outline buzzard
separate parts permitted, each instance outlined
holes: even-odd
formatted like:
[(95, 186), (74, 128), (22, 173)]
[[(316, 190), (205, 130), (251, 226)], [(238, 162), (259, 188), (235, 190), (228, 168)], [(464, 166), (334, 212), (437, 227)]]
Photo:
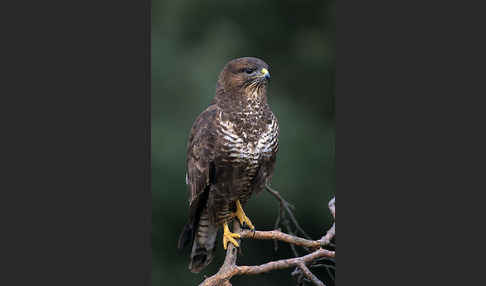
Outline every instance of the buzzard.
[(245, 57), (232, 60), (225, 65), (218, 78), (215, 96), (209, 107), (198, 116), (192, 127), (188, 141), (186, 167), (186, 181), (189, 191), (189, 219), (180, 236), (178, 245), (179, 249), (192, 242), (189, 270), (198, 273), (213, 260), (218, 227), (223, 226), (223, 246), (225, 250), (228, 243), (233, 243), (236, 247), (240, 247), (235, 239), (240, 236), (230, 231), (228, 225), (236, 216), (240, 224), (254, 230), (254, 226), (242, 208), (252, 194), (260, 192), (270, 180), (273, 174), (278, 146), (279, 129), (277, 120), (267, 102), (266, 89), (270, 76), (268, 65), (259, 58)]

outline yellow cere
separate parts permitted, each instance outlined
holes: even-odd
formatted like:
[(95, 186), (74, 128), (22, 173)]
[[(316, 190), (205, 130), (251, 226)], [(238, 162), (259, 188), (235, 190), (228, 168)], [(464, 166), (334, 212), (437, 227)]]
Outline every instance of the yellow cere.
[(266, 68), (262, 68), (261, 72), (262, 72), (263, 75), (265, 75), (269, 73), (267, 69)]

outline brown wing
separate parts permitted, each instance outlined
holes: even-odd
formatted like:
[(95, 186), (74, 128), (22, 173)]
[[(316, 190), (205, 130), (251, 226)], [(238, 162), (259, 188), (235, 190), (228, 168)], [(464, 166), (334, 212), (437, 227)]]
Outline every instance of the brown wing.
[(216, 133), (215, 121), (218, 109), (215, 105), (211, 105), (203, 112), (198, 116), (193, 125), (190, 134), (187, 148), (186, 169), (186, 182), (189, 192), (189, 220), (181, 234), (179, 241), (179, 248), (183, 248), (187, 243), (193, 240), (195, 231), (197, 227), (198, 222), (207, 200), (211, 179), (214, 175), (214, 163), (215, 151), (214, 144)]
[(186, 165), (187, 172), (186, 183), (188, 184), (189, 192), (189, 204), (192, 205), (199, 199), (202, 194), (210, 184), (211, 171), (215, 156), (214, 144), (217, 130), (215, 124), (216, 117), (218, 110), (215, 105), (212, 105), (203, 112), (197, 118), (192, 127), (188, 143)]

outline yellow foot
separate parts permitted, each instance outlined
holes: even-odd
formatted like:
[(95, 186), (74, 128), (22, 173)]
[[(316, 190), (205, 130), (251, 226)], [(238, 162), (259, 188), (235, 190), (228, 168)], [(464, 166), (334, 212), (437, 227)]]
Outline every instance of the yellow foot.
[(224, 223), (223, 228), (224, 228), (223, 239), (223, 246), (226, 251), (227, 247), (228, 242), (229, 242), (233, 243), (235, 247), (239, 247), (239, 245), (235, 238), (240, 238), (240, 235), (235, 233), (233, 233), (230, 231), (227, 223)]
[(237, 200), (236, 203), (236, 211), (233, 215), (238, 218), (239, 221), (242, 226), (246, 223), (250, 229), (254, 230), (255, 228), (250, 220), (246, 215), (242, 208), (241, 204), (239, 200)]

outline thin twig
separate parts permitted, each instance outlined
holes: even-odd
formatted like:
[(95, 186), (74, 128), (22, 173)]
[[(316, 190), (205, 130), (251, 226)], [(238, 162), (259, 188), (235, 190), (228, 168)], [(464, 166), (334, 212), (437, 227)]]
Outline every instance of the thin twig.
[[(325, 268), (326, 271), (330, 278), (334, 281), (335, 279), (334, 275), (331, 270), (335, 271), (335, 266), (330, 264), (315, 264), (316, 260), (313, 264), (308, 267), (313, 269), (316, 268)], [(321, 258), (320, 260), (322, 260)]]
[[(280, 206), (279, 210), (275, 224), (274, 229), (279, 229), (280, 223), (281, 218), (284, 216), (283, 212), (283, 208), (281, 207)], [(274, 243), (274, 252), (277, 252), (278, 250), (278, 242), (275, 238)]]
[(287, 213), (299, 232), (304, 235), (307, 239), (311, 239), (311, 237), (301, 228), (294, 215), (293, 214), (292, 210), (289, 208), (291, 207), (295, 209), (296, 208), (289, 203), (281, 196), (279, 192), (271, 188), (270, 186), (266, 185), (266, 189), (279, 200), (281, 204), (285, 209)]
[(334, 265), (326, 264), (312, 264), (312, 265), (308, 267), (310, 268), (329, 268), (335, 270), (335, 266)]
[(301, 263), (297, 265), (302, 272), (310, 281), (316, 285), (321, 286), (325, 286), (325, 284), (316, 277), (308, 268), (304, 263)]
[(334, 269), (330, 267), (325, 267), (326, 271), (331, 279), (334, 281), (335, 279), (334, 273), (333, 275), (332, 272), (330, 269)]
[[(292, 234), (290, 235), (295, 235), (295, 234), (291, 228), (288, 220), (286, 218), (283, 223), (283, 225), (287, 233)], [(294, 255), (294, 257), (298, 257), (299, 255), (298, 251), (297, 250), (293, 244), (291, 244), (289, 245)], [(307, 248), (306, 250), (308, 250)]]

